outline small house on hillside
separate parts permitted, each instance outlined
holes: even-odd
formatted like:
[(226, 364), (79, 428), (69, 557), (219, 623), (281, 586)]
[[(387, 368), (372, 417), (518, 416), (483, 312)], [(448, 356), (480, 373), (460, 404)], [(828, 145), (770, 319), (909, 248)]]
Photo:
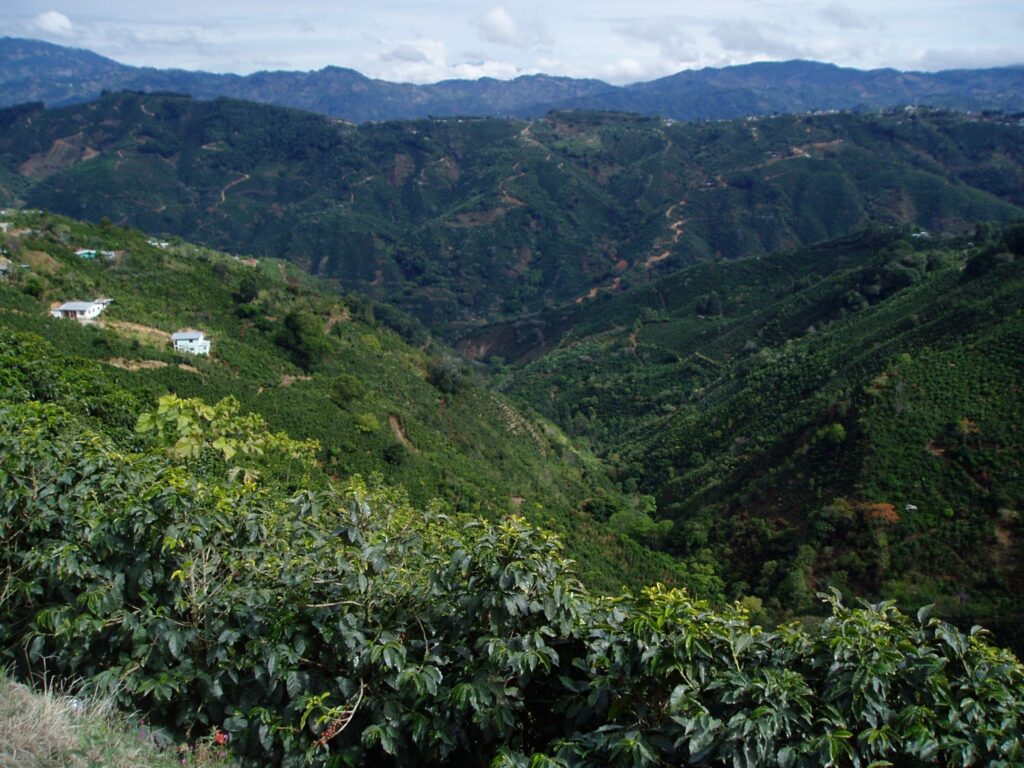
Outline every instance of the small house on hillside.
[(86, 323), (90, 322), (100, 315), (100, 314), (112, 300), (105, 300), (105, 302), (95, 301), (73, 301), (67, 302), (50, 311), (53, 318), (73, 319), (82, 323)]
[(171, 340), (175, 351), (196, 355), (209, 355), (211, 343), (202, 332), (191, 329), (187, 329), (171, 334)]
[(97, 251), (93, 249), (79, 249), (75, 251), (75, 255), (81, 258), (90, 260), (95, 259), (97, 255)]

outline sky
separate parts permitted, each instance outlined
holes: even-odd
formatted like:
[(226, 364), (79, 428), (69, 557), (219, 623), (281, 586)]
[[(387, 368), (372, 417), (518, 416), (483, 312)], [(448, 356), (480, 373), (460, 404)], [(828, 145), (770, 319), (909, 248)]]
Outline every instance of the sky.
[(136, 0), (15, 0), (4, 12), (4, 35), (39, 39), (93, 51), (126, 64), (244, 74), (262, 70), (315, 70), (329, 65), (352, 68), (372, 77), (401, 82), (428, 83), (450, 78), (509, 77), (536, 73), (597, 78), (617, 84), (649, 80), (686, 69), (798, 58), (811, 59), (864, 69), (883, 67), (926, 71), (1024, 64), (1024, 3), (1019, 0), (826, 0), (557, 0), (505, 0), (499, 3), (462, 0), (214, 0), (173, 0), (159, 3)]

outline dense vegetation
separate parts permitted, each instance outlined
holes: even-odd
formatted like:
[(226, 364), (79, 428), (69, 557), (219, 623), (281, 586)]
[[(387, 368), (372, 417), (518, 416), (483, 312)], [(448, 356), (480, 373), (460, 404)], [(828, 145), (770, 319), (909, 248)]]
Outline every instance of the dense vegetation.
[(352, 126), (305, 113), (234, 101), (199, 102), (179, 96), (109, 94), (93, 104), (54, 110), (26, 107), (0, 111), (0, 190), (31, 205), (91, 220), (121, 223), (238, 252), (287, 258), (320, 275), (410, 311), (438, 333), (451, 334), (459, 323), (506, 319), (586, 296), (593, 288), (615, 290), (644, 283), (695, 262), (775, 253), (844, 235), (865, 223), (912, 224), (936, 233), (966, 231), (977, 221), (1008, 221), (1023, 215), (1024, 133), (1012, 118), (903, 110), (879, 115), (803, 115), (693, 125), (617, 114), (558, 113), (532, 122), (456, 119)]
[(513, 516), (495, 524), (411, 507), (400, 492), (350, 482), (348, 490), (288, 491), (297, 474), (281, 470), (291, 462), (305, 476), (317, 472), (307, 446), (222, 409), (169, 397), (139, 419), (136, 434), (112, 441), (60, 406), (32, 401), (0, 405), (1, 506), (0, 567), (5, 574), (0, 654), (21, 673), (43, 667), (52, 675), (82, 677), (185, 736), (224, 728), (246, 764), (547, 765), (653, 765), (685, 762), (740, 766), (1016, 764), (1024, 757), (1024, 670), (1011, 654), (990, 647), (977, 629), (967, 636), (922, 612), (914, 622), (885, 604), (850, 610), (832, 596), (832, 616), (810, 631), (795, 625), (769, 633), (751, 625), (741, 607), (714, 609), (680, 591), (654, 587), (616, 598), (593, 599), (572, 575), (557, 540)]
[[(187, 740), (224, 730), (244, 763), (544, 766), (695, 763), (742, 766), (1021, 764), (1024, 673), (1012, 654), (990, 647), (978, 620), (1005, 646), (1024, 637), (1024, 489), (1021, 394), (1024, 389), (1024, 227), (1003, 225), (1021, 214), (1024, 134), (1008, 119), (927, 113), (809, 116), (689, 127), (618, 115), (553, 115), (541, 122), (431, 121), (356, 127), (241, 103), (116, 93), (84, 108), (46, 112), (32, 106), (0, 112), (0, 192), (92, 216), (94, 225), (36, 211), (5, 211), (0, 306), (0, 658), (19, 677), (83, 678)], [(114, 226), (108, 216), (288, 257), (337, 281), (315, 278), (286, 260), (240, 258)], [(56, 303), (111, 296), (100, 321), (86, 326), (48, 316)], [(210, 358), (173, 352), (168, 334), (194, 325), (214, 340)], [(484, 372), (433, 339), (431, 327), (490, 365), (510, 399), (488, 388)], [(420, 320), (338, 282), (417, 311)]]
[(995, 627), (1005, 643), (1020, 643), (1024, 562), (1020, 511), (1024, 505), (1021, 392), (1024, 387), (1024, 252), (1020, 227), (988, 241), (980, 229), (975, 242), (875, 231), (779, 257), (695, 266), (640, 290), (536, 317), (527, 325), (482, 329), (497, 354), (537, 356), (534, 338), (545, 337), (553, 347), (524, 366), (506, 368), (506, 387), (601, 453), (624, 487), (654, 495), (658, 503), (648, 516), (608, 509), (612, 520), (630, 520), (636, 538), (714, 570), (736, 596), (753, 595), (770, 615), (794, 615), (812, 607), (814, 590), (830, 584), (848, 594), (891, 597), (909, 607), (937, 601), (944, 616)]
[[(386, 475), (390, 484), (401, 485), (418, 505), (439, 497), (454, 510), (496, 518), (515, 510), (537, 524), (562, 532), (569, 551), (590, 586), (610, 591), (663, 579), (676, 584), (689, 575), (667, 555), (659, 556), (594, 520), (587, 510), (599, 502), (640, 506), (640, 497), (625, 499), (589, 453), (578, 450), (551, 422), (530, 419), (482, 386), (471, 369), (428, 339), (421, 327), (392, 309), (353, 296), (339, 297), (336, 291), (281, 261), (250, 263), (184, 243), (165, 249), (150, 245), (141, 233), (109, 226), (95, 226), (45, 214), (19, 214), (4, 241), (14, 263), (28, 265), (0, 283), (0, 327), (20, 332), (0, 343), (0, 396), (22, 391), (22, 397), (60, 403), (76, 402), (117, 436), (132, 432), (137, 414), (168, 391), (212, 402), (234, 397), (243, 412), (263, 414), (272, 429), (318, 442), (323, 471), (310, 479), (320, 488), (332, 477)], [(49, 318), (46, 307), (61, 301), (109, 296), (115, 300), (93, 326)], [(173, 352), (168, 335), (187, 326), (199, 327), (213, 340), (209, 359)], [(113, 251), (113, 258), (81, 259), (73, 251), (86, 247)], [(697, 591), (713, 597), (721, 586), (713, 579)]]

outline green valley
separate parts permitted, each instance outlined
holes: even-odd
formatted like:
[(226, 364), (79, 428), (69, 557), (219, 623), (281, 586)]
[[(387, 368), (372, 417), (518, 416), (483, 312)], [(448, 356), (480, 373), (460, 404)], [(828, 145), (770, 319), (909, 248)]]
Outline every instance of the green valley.
[[(1020, 226), (1001, 239), (975, 243), (873, 230), (792, 254), (689, 267), (646, 288), (530, 319), (528, 327), (489, 327), (474, 344), (528, 363), (506, 369), (505, 388), (595, 447), (623, 486), (655, 495), (658, 513), (653, 520), (633, 519), (637, 537), (695, 563), (712, 564), (737, 598), (754, 594), (775, 615), (808, 609), (815, 589), (829, 584), (849, 593), (899, 598), (907, 607), (936, 601), (945, 615), (999, 629), (1004, 642), (1017, 642), (1021, 629), (1022, 503), (1021, 391), (1024, 386), (1024, 251)], [(549, 340), (549, 349), (523, 346), (539, 336)], [(610, 510), (612, 520), (635, 514)]]

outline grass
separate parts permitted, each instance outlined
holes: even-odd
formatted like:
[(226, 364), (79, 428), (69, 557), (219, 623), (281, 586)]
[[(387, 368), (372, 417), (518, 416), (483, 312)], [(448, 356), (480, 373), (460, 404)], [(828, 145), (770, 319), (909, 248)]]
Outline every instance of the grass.
[(110, 699), (93, 699), (71, 693), (61, 693), (49, 687), (37, 691), (13, 680), (5, 673), (0, 673), (0, 765), (6, 768), (179, 768), (183, 765), (198, 768), (225, 768), (235, 765), (223, 747), (214, 746), (210, 737), (185, 748), (176, 746), (170, 737), (117, 710)]

